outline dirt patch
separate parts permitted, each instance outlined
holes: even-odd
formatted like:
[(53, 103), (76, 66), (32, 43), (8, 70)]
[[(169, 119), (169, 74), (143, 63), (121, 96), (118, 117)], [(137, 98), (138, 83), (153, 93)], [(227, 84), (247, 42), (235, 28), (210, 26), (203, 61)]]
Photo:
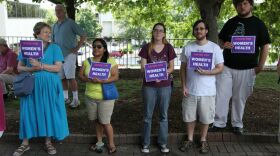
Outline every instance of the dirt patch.
[[(243, 119), (246, 132), (267, 133), (277, 133), (278, 127), (278, 115), (279, 107), (280, 93), (272, 89), (255, 89), (253, 94), (248, 100), (246, 105), (245, 114)], [(143, 105), (141, 97), (141, 92), (133, 94), (129, 99), (121, 99), (117, 101), (115, 107), (114, 112), (112, 118), (112, 124), (114, 128), (116, 134), (127, 134), (138, 133), (141, 131), (143, 116)], [(74, 110), (68, 109), (67, 111), (70, 130), (71, 133), (88, 134), (94, 134), (94, 126), (87, 118), (87, 114), (85, 110), (85, 106), (83, 105), (79, 108)], [(181, 107), (182, 94), (179, 88), (175, 88), (173, 93), (169, 110), (169, 133), (185, 132), (185, 125), (182, 120)], [(8, 105), (12, 102), (10, 100), (6, 102), (7, 122), (7, 132), (18, 132), (19, 124), (19, 110), (18, 106)], [(157, 110), (154, 115), (152, 132), (157, 134), (158, 128), (158, 115)], [(230, 123), (227, 127), (227, 130), (230, 130)], [(228, 119), (230, 122), (230, 114)]]

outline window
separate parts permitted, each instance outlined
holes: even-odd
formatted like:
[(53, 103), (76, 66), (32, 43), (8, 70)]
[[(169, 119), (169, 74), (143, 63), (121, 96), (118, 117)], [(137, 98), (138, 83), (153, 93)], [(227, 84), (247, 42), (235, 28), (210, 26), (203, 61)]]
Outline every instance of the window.
[(35, 4), (30, 4), (20, 3), (16, 1), (7, 1), (8, 18), (9, 17), (26, 18), (43, 18), (45, 14), (45, 10), (41, 9), (40, 10), (40, 6)]

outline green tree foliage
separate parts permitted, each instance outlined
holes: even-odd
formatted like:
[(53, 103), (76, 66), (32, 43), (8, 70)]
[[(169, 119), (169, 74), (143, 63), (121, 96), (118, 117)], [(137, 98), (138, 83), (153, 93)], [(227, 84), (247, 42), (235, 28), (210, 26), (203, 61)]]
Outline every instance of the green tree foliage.
[(265, 2), (255, 6), (253, 11), (256, 16), (263, 20), (267, 27), (269, 31), (270, 36), (272, 40), (272, 47), (269, 54), (269, 62), (274, 62), (279, 58), (280, 52), (280, 19), (279, 15), (280, 1), (278, 0), (266, 0)]
[(47, 10), (44, 18), (44, 22), (45, 22), (50, 25), (52, 26), (57, 20), (57, 19), (53, 11), (51, 10)]
[(99, 37), (101, 33), (102, 29), (101, 25), (99, 24), (97, 19), (96, 18), (95, 13), (94, 13), (89, 9), (80, 9), (78, 13), (77, 12), (76, 20), (79, 25), (86, 31), (87, 35), (87, 36), (92, 37)]

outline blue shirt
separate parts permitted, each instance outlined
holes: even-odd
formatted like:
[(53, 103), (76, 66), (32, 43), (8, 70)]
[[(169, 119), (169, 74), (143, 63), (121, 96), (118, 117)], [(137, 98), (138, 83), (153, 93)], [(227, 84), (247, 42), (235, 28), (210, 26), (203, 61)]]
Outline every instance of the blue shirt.
[(52, 32), (52, 38), (53, 42), (57, 44), (61, 47), (64, 58), (65, 57), (72, 52), (69, 50), (77, 46), (77, 35), (82, 36), (86, 36), (86, 33), (76, 24), (74, 20), (67, 18), (65, 18), (61, 23), (57, 22), (53, 25)]

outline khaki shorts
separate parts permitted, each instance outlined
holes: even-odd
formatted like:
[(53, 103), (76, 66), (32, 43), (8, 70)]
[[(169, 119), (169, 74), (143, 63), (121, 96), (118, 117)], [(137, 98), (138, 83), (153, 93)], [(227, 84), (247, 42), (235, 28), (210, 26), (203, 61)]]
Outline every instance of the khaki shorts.
[(73, 53), (68, 54), (64, 59), (64, 62), (63, 63), (60, 71), (59, 74), (62, 80), (63, 79), (75, 79), (76, 65), (76, 63), (77, 55)]
[(199, 96), (189, 95), (188, 97), (184, 97), (182, 103), (182, 107), (183, 121), (186, 122), (192, 122), (197, 120), (197, 116), (202, 124), (209, 124), (214, 122), (215, 110), (215, 96)]
[(87, 96), (86, 96), (85, 100), (87, 112), (88, 112), (88, 116), (89, 120), (94, 120), (98, 119), (98, 121), (102, 124), (110, 124), (111, 118), (113, 112), (114, 104), (115, 100), (96, 100), (91, 98)]

